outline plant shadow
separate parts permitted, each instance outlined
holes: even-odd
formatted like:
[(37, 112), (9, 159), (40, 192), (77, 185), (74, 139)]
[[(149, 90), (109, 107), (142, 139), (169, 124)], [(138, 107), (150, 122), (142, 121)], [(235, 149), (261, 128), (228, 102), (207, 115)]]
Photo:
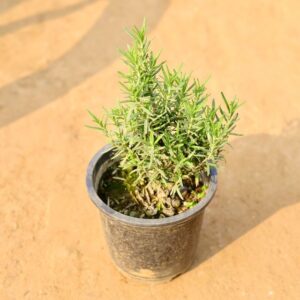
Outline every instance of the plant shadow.
[(19, 20), (3, 25), (0, 26), (0, 36), (3, 36), (24, 28), (33, 24), (38, 24), (44, 22), (62, 17), (68, 14), (72, 13), (85, 7), (95, 2), (100, 1), (98, 0), (82, 0), (74, 4), (69, 5), (60, 9), (47, 11), (46, 12), (42, 12), (35, 15), (29, 16)]
[[(5, 125), (43, 106), (65, 94), (85, 80), (97, 73), (119, 56), (117, 49), (124, 46), (129, 41), (129, 37), (124, 33), (124, 29), (136, 25), (140, 25), (145, 17), (150, 31), (158, 22), (169, 4), (169, 0), (138, 1), (130, 0), (126, 1), (110, 0), (102, 14), (89, 30), (72, 48), (57, 59), (49, 63), (47, 67), (30, 74), (4, 86), (0, 90), (0, 127)], [(47, 14), (44, 14), (44, 18), (48, 18)]]
[(27, 0), (1, 0), (0, 5), (0, 14), (6, 12), (8, 10), (13, 8), (13, 7), (18, 5)]
[(262, 134), (237, 138), (232, 144), (233, 148), (227, 155), (226, 166), (220, 172), (217, 194), (206, 210), (199, 244), (198, 253), (193, 268), (214, 255), (239, 238), (281, 209), (297, 203), (300, 199), (300, 187), (299, 183), (300, 173), (300, 120), (290, 123), (280, 136)]

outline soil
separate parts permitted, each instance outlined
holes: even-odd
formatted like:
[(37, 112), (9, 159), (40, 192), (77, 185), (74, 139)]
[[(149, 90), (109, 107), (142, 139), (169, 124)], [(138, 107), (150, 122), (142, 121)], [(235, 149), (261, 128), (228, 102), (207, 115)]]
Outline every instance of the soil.
[[(196, 187), (189, 184), (184, 185), (181, 191), (182, 198), (177, 195), (172, 196), (170, 192), (166, 191), (164, 195), (160, 194), (158, 195), (156, 191), (150, 188), (151, 194), (147, 188), (143, 188), (144, 192), (143, 194), (148, 193), (144, 197), (140, 191), (139, 194), (138, 199), (131, 194), (124, 183), (124, 179), (121, 171), (118, 165), (113, 165), (105, 172), (102, 179), (99, 184), (98, 190), (98, 194), (108, 206), (121, 213), (132, 217), (141, 218), (150, 218), (152, 219), (169, 217), (183, 212), (199, 203), (206, 195), (207, 185), (202, 182)], [(133, 193), (137, 195), (137, 190)]]

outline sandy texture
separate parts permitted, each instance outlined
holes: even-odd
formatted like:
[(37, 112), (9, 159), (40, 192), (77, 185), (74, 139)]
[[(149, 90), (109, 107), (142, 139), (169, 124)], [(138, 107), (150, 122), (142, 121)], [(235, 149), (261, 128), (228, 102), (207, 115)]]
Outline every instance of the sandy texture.
[[(300, 102), (299, 97), (300, 75), (300, 6), (297, 0), (274, 1), (270, 0), (183, 1), (151, 0), (143, 1), (59, 0), (3, 0), (0, 4), (0, 219), (0, 299), (127, 299), (300, 299)], [(97, 210), (88, 199), (84, 180), (86, 167), (90, 157), (106, 142), (99, 134), (83, 127), (90, 121), (85, 109), (100, 112), (101, 106), (110, 107), (120, 95), (118, 84), (117, 70), (123, 67), (117, 52), (128, 40), (122, 28), (140, 23), (144, 16), (148, 17), (154, 49), (163, 49), (162, 57), (174, 66), (184, 63), (186, 70), (194, 70), (194, 74), (204, 80), (211, 76), (208, 86), (212, 94), (219, 98), (218, 91), (223, 90), (228, 97), (236, 95), (245, 103), (241, 110), (239, 129), (245, 136), (232, 140), (233, 150), (227, 154), (227, 164), (220, 167), (219, 188), (216, 197), (207, 210), (198, 258), (192, 270), (169, 283), (160, 285), (149, 285), (125, 279), (114, 267), (108, 255)]]

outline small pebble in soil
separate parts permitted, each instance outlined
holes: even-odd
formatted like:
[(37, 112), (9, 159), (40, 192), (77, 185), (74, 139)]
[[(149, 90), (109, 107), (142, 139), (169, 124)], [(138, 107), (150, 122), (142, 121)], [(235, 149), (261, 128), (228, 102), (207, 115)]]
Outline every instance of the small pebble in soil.
[(188, 196), (188, 191), (187, 190), (183, 190), (185, 191), (181, 192), (182, 197), (185, 198)]
[(153, 216), (157, 214), (157, 209), (150, 207), (145, 211), (145, 214), (149, 217)]
[(188, 208), (184, 206), (182, 206), (177, 209), (178, 213), (181, 213), (187, 210)]
[(177, 208), (181, 205), (181, 201), (178, 199), (172, 199), (171, 203), (173, 208)]
[(173, 216), (175, 214), (175, 210), (172, 208), (164, 208), (162, 211), (163, 214), (167, 216)]

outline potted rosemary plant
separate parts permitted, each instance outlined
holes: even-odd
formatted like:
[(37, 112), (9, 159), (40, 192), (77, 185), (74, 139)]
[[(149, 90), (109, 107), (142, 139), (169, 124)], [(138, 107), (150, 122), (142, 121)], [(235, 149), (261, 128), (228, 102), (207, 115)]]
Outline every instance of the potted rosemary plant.
[(145, 24), (139, 29), (135, 27), (129, 32), (132, 38), (132, 45), (122, 52), (123, 59), (128, 68), (126, 73), (120, 73), (124, 99), (102, 119), (90, 113), (94, 123), (91, 127), (99, 130), (109, 138), (110, 144), (102, 148), (90, 162), (87, 172), (87, 186), (90, 197), (100, 210), (110, 251), (116, 266), (127, 275), (146, 280), (168, 280), (187, 270), (191, 265), (195, 256), (204, 210), (212, 199), (216, 190), (217, 178), (216, 170), (217, 164), (222, 158), (223, 150), (234, 130), (238, 118), (237, 109), (239, 105), (237, 101), (228, 101), (222, 92), (223, 107), (215, 104), (214, 100), (210, 101), (204, 84), (179, 70), (169, 69), (165, 62), (159, 62), (159, 55), (155, 55), (150, 49), (150, 43), (146, 36), (146, 28)]

